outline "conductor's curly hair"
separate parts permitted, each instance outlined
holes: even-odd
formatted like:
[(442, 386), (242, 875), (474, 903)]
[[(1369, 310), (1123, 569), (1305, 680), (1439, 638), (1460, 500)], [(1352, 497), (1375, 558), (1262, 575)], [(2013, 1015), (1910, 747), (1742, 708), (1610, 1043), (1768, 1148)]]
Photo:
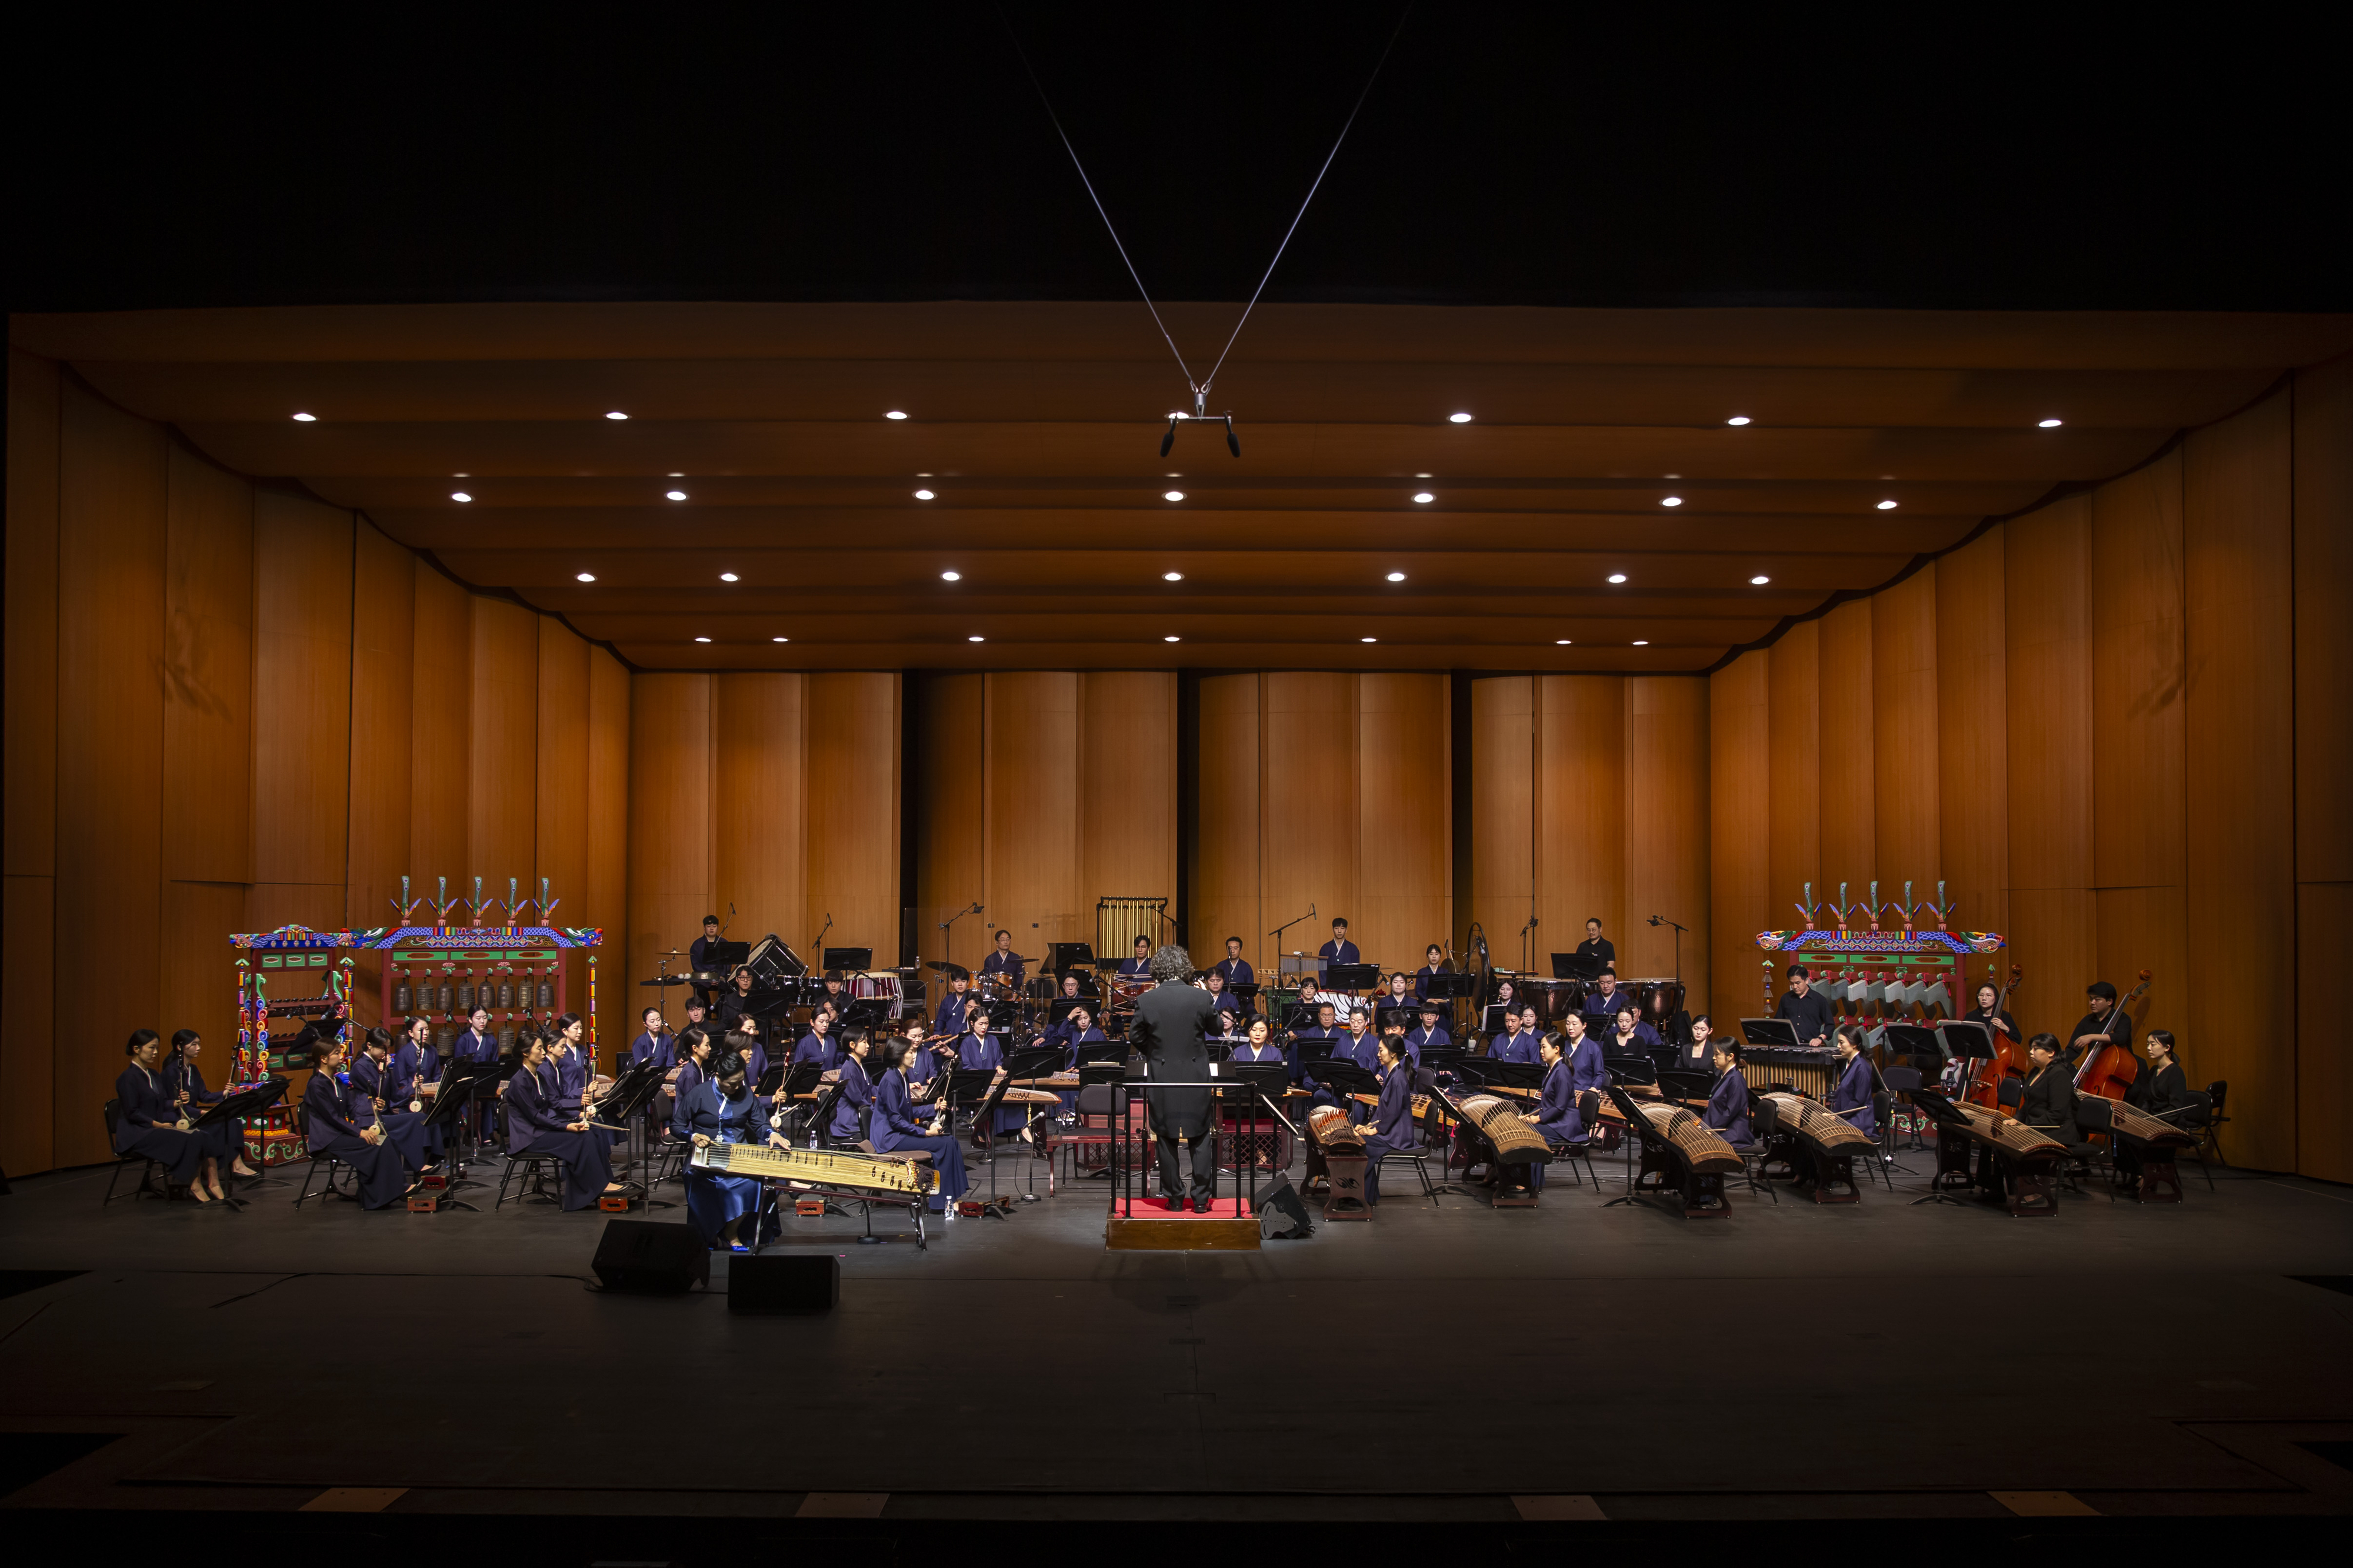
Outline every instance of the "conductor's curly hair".
[(1150, 973), (1156, 982), (1166, 983), (1189, 980), (1195, 970), (1187, 948), (1176, 945), (1165, 945), (1153, 952), (1149, 961)]

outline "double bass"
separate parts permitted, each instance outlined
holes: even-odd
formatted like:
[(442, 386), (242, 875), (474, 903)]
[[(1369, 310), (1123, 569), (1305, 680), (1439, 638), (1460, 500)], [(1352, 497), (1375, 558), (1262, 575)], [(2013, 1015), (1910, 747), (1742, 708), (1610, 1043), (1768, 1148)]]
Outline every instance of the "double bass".
[(2150, 970), (2139, 970), (2139, 983), (2111, 1009), (2102, 1034), (2104, 1043), (2088, 1049), (2075, 1074), (2074, 1088), (2079, 1096), (2094, 1096), (2121, 1102), (2137, 1076), (2139, 1065), (2129, 1047), (2114, 1041), (2115, 1027), (2128, 1007), (2147, 993), (2153, 980)]
[[(2006, 1078), (2014, 1077), (2024, 1082), (2030, 1068), (2022, 1044), (1989, 1018), (1988, 1028), (1994, 1048), (1994, 1055), (1983, 1061), (1964, 1096), (1965, 1100), (1990, 1110), (2000, 1110), (1999, 1089)], [(2008, 983), (2001, 989), (1990, 1012), (1997, 1016), (2006, 1012), (2009, 1000), (2022, 979), (2022, 965), (2013, 963)]]

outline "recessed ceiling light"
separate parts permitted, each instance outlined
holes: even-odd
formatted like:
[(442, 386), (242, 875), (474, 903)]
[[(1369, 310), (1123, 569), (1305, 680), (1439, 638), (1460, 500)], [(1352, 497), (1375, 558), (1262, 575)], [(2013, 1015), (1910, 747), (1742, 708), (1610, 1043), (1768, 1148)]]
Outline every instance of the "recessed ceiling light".
[(1556, 646), (1572, 646), (1572, 639), (1556, 639)]
[(1881, 510), (1894, 510), (1898, 504), (1894, 500), (1883, 500), (1876, 503), (1876, 509)]
[(1412, 499), (1417, 504), (1429, 504), (1435, 500), (1434, 495), (1430, 492), (1424, 491), (1415, 493)]
[(1164, 637), (1164, 642), (1170, 643), (1175, 643), (1180, 640), (1178, 636), (1175, 635), (1167, 635)]
[(1164, 499), (1168, 501), (1173, 502), (1182, 501), (1185, 498), (1185, 491), (1171, 489), (1164, 492)]
[(616, 410), (607, 412), (605, 416), (609, 420), (616, 421), (626, 421), (629, 416), (627, 413)]
[(1683, 504), (1683, 499), (1677, 496), (1668, 496), (1662, 499), (1660, 504), (1664, 507), (1671, 508), (1678, 507)]
[(1645, 647), (1650, 645), (1646, 639), (1636, 639), (1631, 646), (1638, 647)]
[(712, 639), (706, 636), (699, 636), (694, 638), (695, 642), (699, 644), (709, 644)]
[(1608, 581), (1613, 584), (1622, 584), (1628, 581), (1627, 575), (1623, 574), (1614, 574), (1609, 576)]
[(1183, 573), (1172, 572), (1163, 573), (1164, 581), (1172, 583), (1181, 581), (1183, 577)]
[(451, 492), (451, 499), (455, 501), (462, 503), (469, 502), (473, 499), (470, 493), (460, 490)]
[(1387, 580), (1391, 583), (1400, 583), (1406, 580), (1406, 574), (1398, 571), (1392, 571), (1387, 574)]
[(290, 417), (297, 422), (307, 423), (315, 422), (316, 416), (307, 412), (296, 412)]
[(673, 501), (682, 501), (688, 499), (687, 492), (678, 489), (671, 489), (666, 492), (666, 498)]
[(1413, 477), (1423, 479), (1427, 479), (1434, 477), (1433, 474), (1427, 472), (1418, 472)]
[(942, 580), (949, 582), (955, 582), (960, 580), (960, 574), (955, 571), (950, 570), (942, 572)]
[(463, 479), (470, 478), (470, 474), (467, 472), (458, 472), (451, 475), (452, 478)]
[(1745, 426), (1751, 423), (1750, 417), (1744, 416), (1735, 416), (1727, 419), (1726, 423), (1733, 426)]
[(1370, 637), (1366, 637), (1360, 638), (1361, 643), (1370, 644), (1376, 642), (1377, 638)]
[(902, 411), (894, 409), (885, 412), (884, 418), (894, 421), (902, 421), (908, 418), (908, 415)]
[(979, 635), (973, 635), (967, 637), (967, 641), (973, 643), (979, 643), (985, 640), (983, 637)]
[(1770, 580), (1767, 575), (1758, 574), (1751, 577), (1749, 581), (1752, 585), (1767, 585)]
[(914, 499), (926, 501), (934, 499), (934, 492), (927, 489), (919, 489), (913, 492)]
[(675, 479), (684, 477), (682, 473), (679, 472), (667, 473), (665, 477)]
[[(2060, 427), (2063, 422), (2060, 419), (2054, 417), (2039, 420), (2039, 427), (2046, 429)], [(296, 418), (305, 418), (309, 416), (297, 415)]]
[(582, 572), (575, 574), (575, 580), (585, 584), (596, 582), (596, 577), (592, 573)]
[(740, 580), (737, 574), (731, 572), (723, 572), (720, 574), (720, 580), (725, 583), (734, 583)]
[(1460, 425), (1472, 422), (1473, 416), (1468, 412), (1457, 412), (1449, 416), (1450, 422)]
[(779, 644), (787, 643), (790, 638), (779, 636), (772, 637), (772, 642)]

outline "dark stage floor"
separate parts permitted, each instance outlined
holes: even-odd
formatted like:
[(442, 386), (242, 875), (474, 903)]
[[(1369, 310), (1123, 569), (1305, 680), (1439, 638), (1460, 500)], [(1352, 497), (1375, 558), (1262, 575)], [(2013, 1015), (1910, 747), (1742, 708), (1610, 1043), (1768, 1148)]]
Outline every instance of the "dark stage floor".
[(120, 1199), (101, 1212), (104, 1170), (34, 1178), (0, 1201), (0, 1265), (17, 1273), (0, 1306), (0, 1476), (9, 1510), (309, 1512), (268, 1529), (323, 1530), (322, 1510), (372, 1511), (358, 1536), (397, 1552), (447, 1514), (527, 1515), (552, 1558), (710, 1561), (718, 1542), (656, 1527), (670, 1515), (823, 1519), (822, 1539), (937, 1542), (954, 1521), (1363, 1521), (1545, 1532), (1657, 1521), (1936, 1520), (2008, 1532), (2114, 1529), (2096, 1520), (2336, 1515), (2351, 1511), (2353, 1191), (2229, 1171), (2179, 1208), (2068, 1196), (2055, 1219), (2014, 1219), (1989, 1207), (1906, 1206), (1919, 1176), (1847, 1208), (1736, 1199), (1728, 1221), (1698, 1222), (1556, 1183), (1533, 1212), (1391, 1196), (1375, 1221), (1244, 1254), (1107, 1254), (1103, 1183), (1082, 1183), (1002, 1220), (935, 1225), (931, 1247), (853, 1246), (854, 1221), (795, 1222), (783, 1244), (841, 1256), (841, 1305), (827, 1317), (731, 1316), (719, 1260), (711, 1294), (651, 1300), (588, 1289), (601, 1216), (532, 1207), (427, 1216), (290, 1205), (292, 1186), (260, 1190), (241, 1213)]

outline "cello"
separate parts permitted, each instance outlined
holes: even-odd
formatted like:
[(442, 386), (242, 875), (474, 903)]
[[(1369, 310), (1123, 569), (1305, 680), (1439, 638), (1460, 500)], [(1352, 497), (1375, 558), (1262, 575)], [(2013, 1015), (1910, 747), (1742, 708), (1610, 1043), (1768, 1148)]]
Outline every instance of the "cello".
[(2126, 1008), (2147, 992), (2153, 979), (2150, 970), (2139, 970), (2139, 983), (2113, 1006), (2102, 1033), (2104, 1043), (2088, 1049), (2075, 1077), (2074, 1085), (2078, 1096), (2095, 1096), (2117, 1101), (2123, 1100), (2138, 1074), (2139, 1065), (2129, 1047), (2115, 1042), (2114, 1032), (2117, 1020), (2125, 1016)]
[(2022, 980), (2022, 965), (2011, 963), (2009, 983), (2002, 987), (1986, 1022), (1995, 1055), (1984, 1059), (1963, 1099), (1989, 1110), (2000, 1110), (2000, 1087), (2006, 1078), (2014, 1077), (2023, 1081), (2028, 1074), (2029, 1066), (2022, 1045), (1994, 1020), (2006, 1011), (2010, 998)]

